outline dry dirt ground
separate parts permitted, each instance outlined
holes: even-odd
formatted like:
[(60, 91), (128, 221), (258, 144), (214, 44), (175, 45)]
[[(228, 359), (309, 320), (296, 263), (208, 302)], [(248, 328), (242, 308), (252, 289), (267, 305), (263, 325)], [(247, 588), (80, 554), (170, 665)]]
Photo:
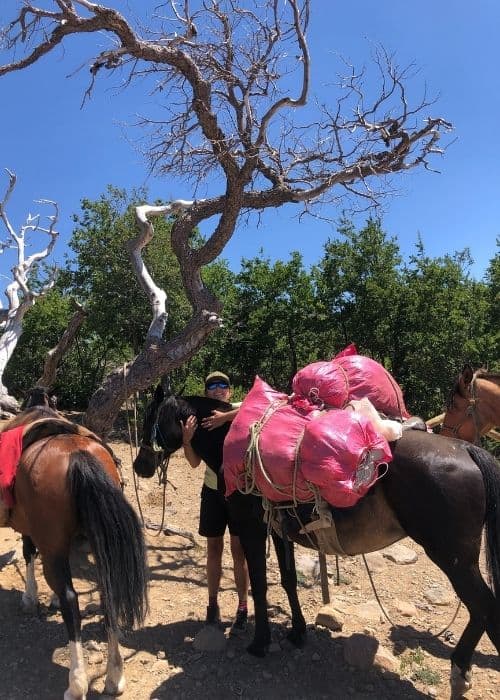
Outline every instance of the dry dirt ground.
[[(445, 577), (410, 539), (402, 543), (419, 554), (416, 564), (396, 564), (379, 555), (372, 559), (373, 577), (380, 597), (396, 627), (385, 621), (377, 604), (361, 557), (340, 560), (340, 585), (336, 585), (335, 558), (329, 557), (331, 601), (345, 612), (345, 624), (339, 633), (313, 626), (321, 603), (321, 591), (311, 572), (311, 553), (300, 549), (301, 586), (300, 595), (309, 629), (307, 645), (301, 651), (290, 647), (284, 639), (289, 621), (286, 599), (279, 585), (276, 561), (271, 553), (269, 561), (269, 599), (274, 643), (267, 659), (254, 659), (244, 651), (252, 630), (244, 639), (228, 639), (224, 651), (199, 653), (192, 642), (202, 627), (206, 604), (205, 561), (205, 541), (196, 534), (202, 469), (191, 470), (180, 454), (171, 460), (167, 493), (167, 524), (195, 533), (196, 545), (178, 536), (157, 536), (148, 530), (150, 574), (150, 611), (145, 627), (127, 635), (122, 641), (127, 683), (124, 700), (201, 698), (223, 700), (237, 697), (257, 699), (366, 698), (448, 698), (449, 658), (453, 642), (432, 635), (449, 624), (457, 605)], [(17, 535), (7, 528), (0, 531), (0, 700), (53, 700), (62, 696), (67, 684), (68, 654), (64, 627), (59, 613), (49, 608), (49, 592), (37, 564), (41, 602), (38, 617), (25, 617), (18, 605), (24, 584), (24, 566), (22, 558), (15, 561), (21, 543)], [(91, 688), (88, 698), (102, 698), (106, 651), (91, 560), (80, 551), (74, 574), (83, 616), (83, 637)], [(354, 668), (345, 659), (346, 642), (355, 635), (370, 636), (397, 656), (397, 674)], [(474, 686), (467, 697), (482, 700), (500, 697), (500, 667), (498, 655), (484, 636), (474, 657)], [(154, 524), (161, 521), (162, 502), (160, 486), (153, 480), (140, 482), (139, 495), (145, 517)], [(222, 618), (229, 624), (237, 605), (231, 573), (229, 552), (225, 551), (221, 603)], [(129, 445), (116, 441), (111, 443), (124, 465), (127, 480), (126, 495), (135, 504)], [(467, 619), (463, 607), (450, 630), (457, 639)], [(439, 606), (428, 601), (426, 591), (435, 587), (447, 603)]]

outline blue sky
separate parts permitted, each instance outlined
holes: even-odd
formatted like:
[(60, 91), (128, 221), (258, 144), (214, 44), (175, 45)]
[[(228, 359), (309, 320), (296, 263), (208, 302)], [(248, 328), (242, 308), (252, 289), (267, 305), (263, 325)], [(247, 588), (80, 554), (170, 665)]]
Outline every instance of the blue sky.
[[(429, 255), (437, 256), (470, 246), (475, 263), (472, 274), (479, 279), (496, 251), (496, 240), (500, 233), (499, 158), (500, 144), (497, 121), (500, 108), (496, 47), (500, 16), (500, 4), (495, 0), (440, 2), (425, 0), (419, 3), (371, 2), (343, 3), (332, 0), (313, 0), (311, 25), (308, 39), (312, 60), (312, 92), (325, 99), (333, 76), (336, 51), (358, 65), (368, 64), (373, 43), (382, 43), (390, 53), (394, 51), (401, 66), (414, 62), (421, 70), (412, 83), (415, 99), (425, 84), (428, 94), (439, 95), (439, 101), (428, 110), (431, 116), (441, 116), (454, 123), (456, 140), (435, 164), (442, 174), (413, 169), (399, 183), (399, 194), (386, 203), (382, 221), (388, 234), (396, 236), (405, 257), (413, 252), (419, 234)], [(81, 197), (97, 198), (108, 184), (129, 188), (146, 184), (153, 198), (192, 198), (184, 184), (148, 176), (146, 165), (127, 137), (123, 124), (134, 122), (137, 115), (147, 112), (149, 98), (137, 89), (117, 93), (107, 76), (97, 82), (92, 99), (81, 108), (83, 93), (88, 81), (86, 68), (67, 78), (93, 57), (93, 41), (78, 38), (68, 42), (65, 52), (60, 50), (24, 71), (0, 78), (0, 168), (7, 167), (16, 172), (19, 182), (8, 210), (12, 223), (18, 228), (27, 212), (44, 211), (32, 201), (42, 197), (57, 200), (61, 208), (59, 258), (72, 231), (71, 214), (78, 212)], [(295, 220), (296, 208), (264, 213), (259, 227), (241, 225), (222, 254), (236, 271), (242, 257), (253, 257), (262, 248), (271, 259), (285, 259), (291, 250), (300, 250), (307, 265), (319, 261), (325, 241), (336, 234), (335, 225), (310, 218), (301, 223)], [(2, 0), (0, 25), (12, 18), (16, 0)], [(115, 1), (111, 3), (127, 15), (127, 6), (145, 8), (144, 0)], [(324, 215), (337, 220), (341, 212), (331, 209), (322, 211)], [(0, 191), (7, 185), (7, 176), (1, 176)], [(0, 271), (4, 271), (7, 260), (0, 257)]]

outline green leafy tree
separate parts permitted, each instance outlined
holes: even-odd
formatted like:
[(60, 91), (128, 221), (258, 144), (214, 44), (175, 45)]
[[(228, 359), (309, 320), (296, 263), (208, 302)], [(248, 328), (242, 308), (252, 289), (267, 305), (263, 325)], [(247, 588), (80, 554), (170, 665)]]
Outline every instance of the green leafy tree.
[[(485, 349), (483, 362), (493, 369), (500, 369), (500, 253), (498, 250), (490, 262), (486, 273), (485, 280), (487, 287), (486, 293), (488, 306), (486, 326), (487, 334), (487, 346)], [(497, 239), (497, 247), (500, 247), (500, 239)]]
[(224, 327), (216, 336), (219, 343), (218, 357), (231, 368), (236, 383), (248, 389), (257, 373), (276, 388), (289, 390), (293, 376), (300, 367), (318, 358), (318, 342), (317, 331), (321, 310), (318, 306), (312, 275), (304, 269), (301, 254), (293, 252), (288, 261), (271, 262), (261, 254), (255, 258), (242, 261), (241, 271), (234, 277), (234, 289), (225, 299)]
[[(13, 392), (16, 396), (21, 396), (36, 383), (42, 372), (46, 355), (48, 349), (55, 346), (63, 333), (73, 312), (71, 300), (56, 287), (38, 300), (36, 305), (26, 314), (23, 325), (23, 331), (15, 351), (6, 369), (6, 379)], [(56, 385), (55, 390), (59, 393), (61, 387)], [(65, 367), (60, 374), (65, 375)]]
[(485, 332), (485, 315), (487, 306), (486, 285), (473, 279), (468, 275), (472, 261), (468, 250), (436, 258), (426, 255), (423, 245), (419, 240), (416, 254), (411, 257), (404, 270), (404, 294), (400, 297), (397, 311), (398, 323), (395, 333), (397, 340), (397, 364), (398, 376), (404, 387), (408, 404), (412, 411), (427, 417), (441, 412), (453, 377), (466, 359), (473, 364), (480, 363)]
[(325, 344), (330, 346), (332, 351), (338, 350), (353, 341), (361, 353), (369, 355), (381, 362), (389, 369), (393, 370), (393, 332), (397, 311), (396, 303), (402, 292), (400, 273), (401, 256), (395, 239), (389, 238), (382, 229), (380, 220), (370, 218), (359, 232), (350, 221), (343, 221), (339, 229), (342, 240), (328, 241), (324, 249), (324, 255), (314, 271), (321, 301), (328, 313), (328, 318)]

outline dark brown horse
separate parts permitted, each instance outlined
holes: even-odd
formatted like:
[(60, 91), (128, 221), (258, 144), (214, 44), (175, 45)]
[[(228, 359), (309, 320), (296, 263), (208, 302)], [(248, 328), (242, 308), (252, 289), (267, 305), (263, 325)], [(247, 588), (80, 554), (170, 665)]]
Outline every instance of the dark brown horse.
[(118, 644), (118, 632), (121, 627), (130, 628), (142, 622), (147, 608), (147, 576), (145, 547), (141, 526), (135, 513), (123, 495), (116, 464), (109, 450), (96, 436), (66, 420), (47, 405), (29, 408), (7, 424), (6, 429), (24, 425), (22, 456), (17, 470), (14, 491), (14, 505), (10, 511), (7, 525), (23, 534), (23, 553), (27, 564), (26, 590), (23, 596), (23, 607), (32, 609), (37, 607), (37, 588), (34, 573), (34, 560), (36, 552), (40, 553), (45, 578), (52, 591), (58, 596), (61, 610), (68, 634), (71, 659), (68, 688), (64, 694), (65, 700), (85, 700), (88, 688), (81, 641), (81, 621), (77, 596), (73, 586), (69, 560), (70, 548), (76, 534), (85, 533), (95, 559), (97, 579), (108, 637), (108, 657), (105, 692), (109, 694), (120, 694), (124, 688), (123, 663)]
[[(487, 452), (473, 445), (420, 431), (409, 430), (392, 446), (394, 455), (388, 471), (353, 508), (331, 508), (335, 526), (325, 533), (326, 541), (337, 542), (341, 553), (352, 555), (379, 550), (408, 535), (422, 547), (429, 557), (447, 576), (457, 594), (468, 610), (470, 619), (452, 654), (451, 688), (453, 698), (460, 698), (470, 686), (472, 654), (485, 631), (500, 654), (500, 472), (497, 463)], [(198, 417), (198, 428), (193, 439), (196, 451), (216, 471), (222, 466), (224, 432), (208, 432), (201, 427), (201, 418), (212, 411), (205, 398), (164, 396), (159, 388), (145, 415), (141, 448), (133, 467), (139, 475), (150, 476), (154, 473), (155, 455), (151, 449), (154, 439), (167, 455), (181, 447), (182, 439), (179, 422), (192, 414)], [(270, 634), (266, 596), (266, 527), (263, 522), (263, 509), (260, 497), (236, 492), (228, 501), (247, 558), (255, 609), (255, 636), (248, 650), (259, 657), (265, 654), (270, 642)], [(289, 638), (298, 646), (305, 640), (306, 628), (297, 595), (297, 582), (291, 540), (310, 547), (313, 542), (298, 531), (302, 528), (292, 517), (282, 520), (281, 531), (285, 531), (289, 539), (273, 536), (279, 562), (282, 584), (287, 593), (292, 612), (292, 628)], [(483, 527), (486, 532), (486, 547), (491, 589), (485, 582), (478, 567)]]
[(457, 379), (449, 397), (440, 432), (441, 435), (458, 438), (474, 443), (478, 443), (480, 437), (485, 435), (493, 429), (500, 426), (500, 373), (491, 373), (481, 368), (474, 372), (470, 365), (465, 365)]

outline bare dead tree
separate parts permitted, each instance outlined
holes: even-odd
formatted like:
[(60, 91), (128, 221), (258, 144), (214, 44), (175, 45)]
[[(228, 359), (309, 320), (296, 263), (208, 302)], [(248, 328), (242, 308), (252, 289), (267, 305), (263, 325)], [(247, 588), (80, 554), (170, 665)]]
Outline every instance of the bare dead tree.
[[(7, 231), (8, 238), (0, 244), (0, 254), (11, 248), (15, 251), (16, 261), (12, 268), (12, 279), (7, 285), (5, 292), (9, 305), (4, 309), (0, 300), (0, 407), (7, 412), (17, 412), (19, 403), (9, 393), (3, 382), (3, 376), (7, 365), (21, 336), (24, 316), (40, 297), (53, 287), (56, 275), (56, 268), (52, 269), (45, 280), (36, 291), (31, 286), (31, 276), (35, 266), (48, 257), (52, 252), (59, 234), (55, 228), (58, 218), (58, 205), (50, 200), (36, 200), (40, 203), (52, 205), (56, 212), (48, 217), (48, 226), (44, 227), (40, 222), (40, 216), (28, 214), (25, 224), (16, 232), (7, 215), (6, 207), (16, 185), (16, 175), (7, 169), (9, 183), (4, 196), (0, 203), (0, 217)], [(38, 233), (46, 234), (49, 238), (48, 246), (38, 252), (26, 257), (27, 237)]]
[[(127, 19), (115, 9), (87, 0), (48, 0), (43, 10), (24, 0), (18, 14), (3, 31), (4, 46), (12, 51), (12, 60), (0, 66), (0, 75), (27, 68), (64, 43), (67, 37), (84, 33), (109, 40), (109, 46), (95, 55), (89, 63), (90, 81), (83, 99), (89, 98), (98, 78), (106, 72), (120, 78), (123, 89), (139, 78), (160, 98), (165, 116), (160, 119), (143, 118), (145, 153), (152, 171), (187, 181), (192, 185), (194, 197), (218, 189), (219, 193), (189, 202), (179, 200), (163, 209), (146, 206), (138, 210), (140, 233), (131, 246), (136, 272), (153, 306), (153, 321), (143, 351), (123, 368), (111, 373), (89, 402), (86, 424), (103, 436), (109, 430), (124, 398), (190, 359), (220, 322), (221, 304), (202, 283), (201, 268), (221, 254), (242, 216), (295, 202), (300, 213), (313, 214), (323, 205), (339, 205), (343, 198), (373, 206), (391, 189), (391, 177), (417, 167), (432, 169), (432, 158), (443, 153), (439, 137), (452, 127), (446, 120), (426, 113), (432, 103), (425, 96), (412, 106), (406, 91), (412, 68), (401, 70), (382, 48), (375, 49), (373, 63), (380, 81), (376, 90), (366, 73), (346, 64), (336, 86), (332, 86), (332, 105), (310, 104), (311, 61), (306, 36), (311, 8), (309, 0), (172, 0), (157, 5), (154, 14), (149, 10), (147, 29), (139, 19)], [(143, 262), (141, 252), (154, 233), (149, 215), (176, 214), (172, 230), (172, 247), (179, 261), (183, 282), (193, 310), (192, 318), (178, 337), (165, 341), (162, 336), (166, 318), (166, 293), (156, 287)], [(201, 247), (193, 248), (189, 242), (192, 229), (215, 216), (211, 234)]]
[(72, 345), (79, 330), (87, 316), (87, 311), (77, 301), (73, 300), (73, 303), (76, 309), (68, 324), (68, 325), (55, 347), (51, 348), (47, 353), (42, 375), (37, 381), (35, 386), (44, 388), (48, 390), (53, 387), (56, 380), (57, 370), (62, 359)]

